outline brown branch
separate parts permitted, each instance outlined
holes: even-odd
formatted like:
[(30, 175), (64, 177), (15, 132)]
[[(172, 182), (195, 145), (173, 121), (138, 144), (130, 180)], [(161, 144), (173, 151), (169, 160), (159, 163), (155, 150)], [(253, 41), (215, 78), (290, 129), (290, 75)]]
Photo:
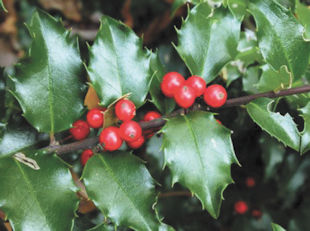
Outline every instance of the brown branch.
[(178, 196), (192, 197), (192, 193), (188, 191), (172, 191), (170, 192), (160, 193), (159, 196), (159, 198), (173, 197)]
[[(228, 99), (226, 103), (222, 108), (244, 105), (258, 98), (265, 97), (271, 98), (275, 98), (283, 96), (286, 96), (303, 93), (310, 92), (310, 85), (305, 85), (303, 86), (284, 90), (277, 92), (268, 92), (255, 94), (236, 98)], [(59, 155), (79, 150), (80, 149), (93, 148), (98, 142), (98, 137), (92, 137), (84, 140), (64, 145), (59, 145), (49, 146), (43, 150), (49, 153), (55, 153)], [(166, 119), (172, 117), (185, 113), (185, 109), (178, 109), (169, 115), (165, 117), (146, 122), (139, 122), (143, 130), (147, 130), (149, 129), (162, 127), (166, 123)], [(200, 104), (195, 104), (191, 109), (191, 111), (202, 110), (208, 110), (208, 108), (202, 108)]]

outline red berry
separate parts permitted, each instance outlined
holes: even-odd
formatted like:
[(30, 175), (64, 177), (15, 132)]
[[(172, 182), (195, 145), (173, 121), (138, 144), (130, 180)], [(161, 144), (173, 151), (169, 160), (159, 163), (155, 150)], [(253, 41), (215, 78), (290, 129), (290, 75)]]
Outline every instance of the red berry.
[(216, 120), (218, 123), (218, 124), (222, 125), (222, 122), (220, 120), (216, 119)]
[(161, 89), (163, 93), (166, 97), (172, 98), (173, 97), (176, 90), (184, 84), (185, 80), (183, 76), (177, 72), (170, 72), (166, 74), (165, 74), (162, 81), (161, 85)]
[(186, 85), (190, 86), (191, 87), (195, 90), (196, 96), (196, 97), (200, 97), (204, 92), (206, 88), (206, 83), (204, 79), (198, 76), (194, 76), (196, 75), (189, 77), (186, 81)]
[(88, 123), (90, 127), (95, 128), (99, 128), (103, 126), (104, 118), (102, 111), (102, 110), (95, 108), (93, 109), (91, 109), (87, 114), (87, 123)]
[(130, 142), (136, 141), (138, 138), (142, 136), (142, 131), (141, 127), (138, 122), (132, 121), (125, 121), (120, 127), (120, 132), (121, 136), (125, 141)]
[(135, 117), (136, 112), (136, 108), (133, 102), (127, 99), (123, 99), (119, 101), (118, 101), (115, 106), (115, 113), (118, 118), (119, 119), (123, 121), (128, 121)]
[(262, 212), (260, 210), (256, 209), (255, 208), (252, 212), (252, 216), (258, 219), (261, 218), (262, 214)]
[(175, 93), (174, 98), (176, 102), (180, 107), (184, 108), (188, 108), (194, 104), (196, 96), (194, 89), (192, 87), (185, 85), (183, 85), (183, 86), (177, 89)]
[(143, 120), (146, 121), (150, 121), (161, 117), (161, 114), (155, 111), (150, 111), (146, 113)]
[(247, 212), (248, 210), (248, 206), (246, 202), (242, 201), (237, 201), (234, 205), (235, 212), (239, 214), (243, 214)]
[(143, 145), (144, 141), (145, 141), (144, 136), (140, 136), (136, 141), (131, 142), (127, 142), (127, 145), (132, 148), (134, 149), (138, 149), (139, 148)]
[(256, 183), (254, 178), (252, 177), (248, 177), (246, 178), (246, 182), (245, 182), (247, 187), (252, 188), (250, 187), (254, 187)]
[(78, 120), (74, 122), (72, 126), (74, 126), (69, 130), (72, 135), (74, 139), (79, 140), (85, 139), (88, 135), (90, 131), (89, 125), (85, 121), (81, 120)]
[(205, 103), (212, 107), (216, 108), (220, 107), (225, 104), (225, 103), (227, 99), (227, 94), (226, 90), (223, 86), (216, 84), (215, 84), (206, 88), (205, 92), (204, 93), (204, 99)]
[(106, 128), (100, 133), (99, 140), (100, 144), (101, 143), (105, 150), (110, 151), (114, 151), (120, 148), (123, 142), (121, 138), (119, 128), (111, 126)]
[(89, 158), (91, 158), (93, 155), (93, 151), (91, 149), (87, 149), (85, 150), (84, 150), (81, 156), (81, 162), (83, 166), (85, 165)]

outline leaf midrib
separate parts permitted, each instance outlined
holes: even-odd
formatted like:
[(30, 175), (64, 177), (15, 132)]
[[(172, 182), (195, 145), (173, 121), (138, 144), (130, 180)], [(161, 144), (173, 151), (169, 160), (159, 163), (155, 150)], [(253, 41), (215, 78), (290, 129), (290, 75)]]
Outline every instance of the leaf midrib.
[(99, 157), (103, 163), (104, 166), (106, 167), (107, 171), (111, 177), (112, 177), (119, 187), (126, 197), (130, 203), (138, 213), (139, 217), (141, 217), (143, 222), (149, 229), (150, 230), (152, 230), (148, 223), (147, 222), (144, 218), (143, 214), (141, 214), (140, 210), (137, 208), (133, 201), (122, 186), (118, 179), (111, 168), (109, 166), (107, 162), (105, 161), (103, 156), (101, 155), (99, 155)]
[[(292, 67), (290, 61), (291, 60), (288, 55), (288, 54), (284, 48), (285, 47), (282, 42), (279, 36), (277, 36), (278, 34), (276, 30), (271, 30), (273, 33), (274, 37), (279, 44), (280, 44), (284, 54), (285, 58), (286, 58), (288, 67), (292, 74), (294, 75)], [(274, 28), (271, 23), (270, 24), (269, 18), (266, 17), (266, 20), (265, 20), (268, 24), (270, 28)], [(259, 11), (262, 15), (262, 11), (260, 10)]]
[[(206, 181), (205, 185), (208, 185), (208, 181), (206, 177), (206, 173), (207, 173), (206, 169), (203, 163), (204, 163), (203, 159), (202, 158), (198, 143), (197, 138), (194, 132), (189, 120), (185, 114), (184, 119), (188, 127), (192, 137), (194, 141), (195, 147), (197, 151), (199, 158), (202, 169), (204, 174), (201, 175), (203, 176), (205, 183)], [(204, 187), (207, 191), (208, 195), (211, 196), (211, 193), (208, 187)], [(212, 201), (211, 199), (211, 203), (213, 211), (215, 211), (214, 206)]]
[(40, 29), (42, 31), (43, 43), (47, 52), (47, 56), (46, 54), (47, 59), (47, 63), (48, 81), (48, 98), (50, 115), (50, 119), (51, 133), (54, 133), (55, 128), (55, 124), (54, 107), (54, 92), (52, 74), (51, 75), (50, 65), (49, 48), (43, 35), (47, 34), (44, 26), (42, 26), (41, 18), (39, 17), (37, 17), (39, 21)]
[(107, 30), (108, 29), (111, 41), (113, 47), (111, 47), (111, 49), (115, 55), (115, 62), (117, 70), (116, 70), (118, 81), (118, 83), (120, 87), (121, 91), (121, 96), (123, 93), (123, 88), (121, 82), (121, 76), (119, 70), (120, 70), (118, 60), (119, 60), (116, 47), (115, 43), (115, 39), (114, 39), (112, 31), (109, 25), (108, 24), (109, 23), (105, 23), (107, 24)]
[(31, 195), (33, 196), (34, 200), (38, 206), (40, 210), (43, 215), (45, 221), (45, 225), (49, 226), (48, 225), (48, 223), (45, 215), (44, 214), (44, 210), (43, 210), (41, 205), (37, 197), (36, 191), (34, 189), (28, 177), (22, 168), (20, 164), (17, 160), (13, 160), (16, 164), (17, 165), (19, 170), (20, 170), (21, 174), (22, 175), (24, 179), (26, 184), (30, 190), (29, 190)]

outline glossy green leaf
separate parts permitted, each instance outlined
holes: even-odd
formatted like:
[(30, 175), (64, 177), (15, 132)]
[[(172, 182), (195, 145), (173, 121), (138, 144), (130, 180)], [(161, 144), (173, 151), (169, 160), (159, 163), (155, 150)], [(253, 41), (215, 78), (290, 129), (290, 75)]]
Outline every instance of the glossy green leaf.
[(273, 231), (284, 231), (286, 230), (279, 225), (278, 224), (272, 223), (272, 227)]
[(0, 158), (11, 155), (18, 151), (19, 150), (29, 147), (35, 144), (37, 141), (35, 132), (28, 127), (19, 127), (15, 128), (9, 127), (5, 127), (3, 130), (3, 134), (0, 139)]
[(304, 129), (301, 134), (301, 138), (300, 151), (302, 154), (310, 150), (310, 103), (309, 103), (304, 107), (300, 109), (300, 110), (302, 114), (303, 120), (304, 118)]
[(87, 68), (91, 83), (98, 95), (103, 105), (107, 106), (124, 95), (131, 93), (130, 98), (138, 108), (143, 104), (147, 95), (151, 81), (150, 56), (147, 51), (142, 49), (142, 40), (126, 25), (107, 16), (104, 16), (101, 21), (101, 25), (93, 45), (90, 49), (90, 57), (89, 64)]
[(241, 22), (236, 19), (231, 13), (221, 8), (213, 10), (207, 3), (201, 3), (192, 9), (183, 24), (180, 30), (177, 31), (178, 35), (178, 45), (176, 48), (180, 56), (186, 64), (192, 75), (197, 75), (203, 77), (208, 82), (212, 81), (226, 64), (230, 61), (234, 59), (237, 54), (237, 49), (240, 33)]
[(227, 0), (227, 4), (230, 10), (235, 17), (239, 19), (237, 20), (242, 20), (244, 16), (246, 13), (248, 2), (248, 0)]
[(0, 6), (2, 9), (3, 10), (6, 12), (8, 12), (4, 5), (2, 0), (0, 0)]
[(238, 66), (238, 63), (233, 62), (232, 64), (232, 62), (228, 64), (223, 68), (221, 73), (222, 73), (223, 78), (226, 83), (226, 87), (228, 87), (231, 83), (237, 79), (242, 75)]
[(297, 0), (296, 3), (296, 16), (298, 21), (305, 27), (304, 36), (305, 37), (309, 40), (310, 40), (310, 8), (304, 5)]
[(240, 33), (240, 38), (237, 49), (238, 53), (236, 57), (236, 61), (242, 62), (243, 69), (244, 68), (245, 68), (249, 65), (257, 62), (260, 63), (264, 63), (263, 58), (258, 47), (257, 37), (255, 32), (251, 30), (247, 29), (245, 29), (245, 31)]
[(271, 67), (267, 64), (266, 64), (261, 67), (262, 71), (262, 74), (260, 79), (258, 83), (258, 87), (260, 91), (264, 92), (269, 91), (278, 91), (282, 89), (288, 88), (292, 83), (292, 77), (290, 73), (289, 74), (285, 66), (282, 66), (279, 71), (276, 71)]
[(77, 206), (78, 199), (75, 193), (76, 189), (72, 180), (71, 174), (68, 169), (60, 159), (54, 155), (43, 155), (38, 153), (34, 154), (25, 152), (26, 157), (35, 161), (40, 168), (39, 170), (35, 170), (12, 157), (13, 156), (0, 158), (0, 207), (5, 213), (15, 231), (56, 231), (71, 230), (74, 216), (74, 212)]
[(292, 10), (293, 13), (295, 9), (295, 0), (275, 0), (276, 3), (280, 4), (286, 8)]
[(258, 84), (260, 74), (261, 74), (260, 70), (258, 66), (252, 66), (247, 69), (245, 74), (242, 79), (243, 89), (246, 92), (253, 94), (258, 93), (257, 82)]
[(187, 115), (176, 117), (168, 120), (162, 131), (164, 135), (163, 142), (163, 147), (165, 158), (165, 163), (169, 168), (172, 174), (172, 184), (177, 182), (190, 189), (193, 194), (196, 195), (201, 202), (203, 207), (215, 218), (219, 217), (220, 208), (223, 197), (223, 192), (228, 185), (233, 182), (230, 172), (230, 165), (233, 163), (238, 163), (233, 148), (230, 136), (231, 132), (223, 126), (217, 123), (212, 113), (204, 112), (193, 112)]
[(162, 64), (157, 53), (156, 54), (152, 53), (151, 63), (151, 67), (153, 74), (154, 72), (153, 76), (150, 89), (150, 94), (152, 99), (151, 101), (157, 108), (162, 114), (168, 114), (174, 110), (176, 104), (174, 99), (170, 99), (166, 97), (162, 94), (160, 86), (162, 81), (163, 77), (166, 73), (165, 69)]
[(303, 33), (304, 29), (302, 25), (297, 22), (291, 11), (278, 4), (273, 0), (251, 0), (249, 6), (249, 11), (254, 16), (258, 29), (258, 34), (259, 46), (263, 56), (268, 63), (276, 70), (279, 70), (284, 64), (295, 78), (300, 78), (307, 68), (310, 51), (310, 44), (303, 39)]
[(300, 137), (299, 132), (296, 125), (291, 116), (287, 114), (283, 116), (279, 113), (277, 113), (270, 111), (270, 107), (271, 107), (274, 100), (267, 98), (260, 98), (253, 101), (246, 105), (246, 109), (253, 121), (269, 134), (274, 137), (280, 141), (285, 145), (288, 146), (297, 151), (299, 151)]
[(88, 195), (94, 202), (98, 208), (118, 226), (122, 226), (129, 227), (135, 230), (145, 230), (154, 231), (159, 230), (160, 224), (153, 207), (156, 202), (156, 196), (154, 188), (154, 183), (152, 178), (141, 160), (127, 152), (117, 151), (112, 153), (105, 153), (101, 155), (96, 155), (88, 161), (83, 173), (82, 177), (84, 181)]
[(71, 39), (69, 33), (60, 22), (46, 13), (40, 11), (36, 11), (33, 16), (29, 27), (29, 31), (33, 39), (32, 45), (29, 51), (29, 56), (17, 66), (15, 75), (13, 79), (14, 83), (13, 93), (21, 105), (25, 117), (39, 132), (58, 132), (68, 129), (74, 121), (80, 117), (83, 109), (83, 99), (84, 95), (82, 89), (83, 85), (81, 80), (82, 70), (82, 62), (80, 58), (78, 44), (76, 39)]

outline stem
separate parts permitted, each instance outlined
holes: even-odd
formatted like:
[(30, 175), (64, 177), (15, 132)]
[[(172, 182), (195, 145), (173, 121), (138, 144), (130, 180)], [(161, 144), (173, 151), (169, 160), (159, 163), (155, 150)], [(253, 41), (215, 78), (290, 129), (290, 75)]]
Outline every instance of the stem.
[[(274, 91), (268, 92), (255, 94), (236, 98), (228, 99), (225, 105), (221, 106), (224, 108), (243, 105), (248, 103), (255, 99), (263, 97), (272, 98), (277, 98), (279, 97), (310, 92), (310, 85), (304, 85), (304, 86), (283, 90), (275, 93)], [(63, 145), (51, 145), (43, 149), (46, 152), (51, 153), (55, 153), (59, 155), (75, 151), (82, 149), (91, 148), (96, 145), (98, 141), (98, 137), (92, 137), (84, 140)], [(143, 130), (147, 130), (153, 128), (158, 128), (163, 126), (166, 122), (167, 118), (171, 118), (184, 113), (184, 109), (178, 109), (169, 115), (162, 118), (156, 119), (151, 121), (143, 122), (138, 122)], [(208, 110), (208, 107), (202, 107), (199, 104), (195, 104), (191, 109), (191, 111), (204, 110)]]
[(170, 192), (160, 193), (159, 196), (159, 198), (171, 197), (178, 196), (192, 197), (192, 194), (188, 191), (172, 191)]

